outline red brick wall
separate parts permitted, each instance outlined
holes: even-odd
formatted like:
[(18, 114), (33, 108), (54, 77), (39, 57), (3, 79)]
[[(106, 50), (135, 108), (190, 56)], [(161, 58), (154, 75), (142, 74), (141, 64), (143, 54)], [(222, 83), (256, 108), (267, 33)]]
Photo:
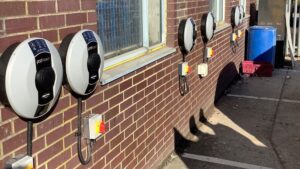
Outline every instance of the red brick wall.
[[(208, 11), (208, 0), (167, 0), (168, 16), (167, 22), (168, 26), (167, 41), (168, 46), (177, 48), (177, 53), (168, 56), (131, 73), (105, 86), (99, 86), (95, 94), (84, 103), (83, 108), (86, 115), (90, 112), (104, 114), (107, 122), (107, 133), (97, 141), (94, 147), (93, 160), (87, 167), (80, 165), (77, 156), (75, 132), (76, 132), (76, 100), (64, 89), (59, 102), (52, 114), (44, 121), (34, 125), (33, 151), (38, 169), (50, 169), (59, 168), (63, 169), (88, 168), (98, 169), (103, 168), (156, 168), (174, 149), (173, 129), (175, 128), (185, 136), (189, 131), (189, 119), (192, 115), (197, 117), (200, 109), (206, 110), (213, 104), (217, 82), (220, 72), (228, 63), (233, 62), (237, 67), (243, 59), (244, 47), (244, 41), (240, 42), (237, 54), (232, 53), (229, 41), (231, 28), (220, 31), (209, 45), (214, 47), (216, 55), (209, 63), (210, 73), (208, 77), (201, 79), (197, 76), (196, 68), (197, 64), (202, 62), (203, 43), (198, 35), (197, 45), (187, 59), (193, 70), (189, 78), (190, 90), (189, 94), (183, 97), (179, 94), (178, 85), (177, 65), (181, 60), (181, 55), (178, 51), (177, 40), (177, 31), (180, 20), (187, 17), (193, 17), (196, 21), (199, 29), (200, 19), (203, 13)], [(0, 2), (0, 54), (11, 44), (32, 37), (43, 37), (48, 39), (58, 46), (63, 38), (68, 34), (84, 28), (96, 29), (96, 19), (95, 6), (96, 0), (53, 0), (31, 1), (13, 1)], [(26, 152), (26, 124), (7, 108), (0, 107), (0, 168), (2, 168), (6, 160), (15, 155)], [(230, 20), (231, 7), (238, 4), (238, 0), (226, 0), (226, 21)], [(243, 24), (243, 29), (248, 26), (248, 21)], [(250, 0), (248, 0), (248, 6), (247, 13), (249, 13)]]

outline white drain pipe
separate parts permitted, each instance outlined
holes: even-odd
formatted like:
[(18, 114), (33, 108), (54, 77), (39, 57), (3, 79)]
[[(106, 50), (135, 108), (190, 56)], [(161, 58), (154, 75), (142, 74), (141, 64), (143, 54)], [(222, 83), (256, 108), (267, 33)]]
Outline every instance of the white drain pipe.
[(298, 28), (298, 38), (297, 51), (297, 56), (300, 57), (300, 12), (298, 15), (298, 19), (297, 17), (299, 23)]
[(295, 49), (296, 45), (296, 40), (297, 28), (296, 30), (297, 26), (296, 23), (297, 25), (298, 11), (297, 13), (298, 0), (294, 0), (294, 10), (293, 17), (294, 15), (293, 26), (293, 45)]
[[(291, 0), (286, 0), (286, 11), (285, 13), (286, 17), (285, 15), (286, 20), (289, 20), (290, 18), (291, 4)], [(289, 48), (288, 39), (288, 35), (286, 35), (285, 51), (285, 53), (286, 56), (289, 55)], [(286, 25), (286, 30), (287, 28), (286, 33), (287, 33), (289, 28), (291, 27), (288, 25)], [(287, 24), (287, 21), (286, 22)]]
[(286, 30), (287, 28), (286, 33), (286, 55), (290, 55), (292, 63), (292, 68), (294, 68), (295, 64), (295, 46), (293, 46), (292, 34), (291, 29), (290, 22), (291, 6), (291, 0), (288, 0), (288, 2), (286, 6), (285, 20), (286, 24)]

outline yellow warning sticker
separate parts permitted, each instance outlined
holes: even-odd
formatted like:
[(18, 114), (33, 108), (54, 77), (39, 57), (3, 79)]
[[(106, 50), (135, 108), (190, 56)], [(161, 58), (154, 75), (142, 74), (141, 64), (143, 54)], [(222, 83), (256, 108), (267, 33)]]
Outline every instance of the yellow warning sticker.
[(28, 165), (23, 169), (34, 169), (32, 164)]
[(97, 123), (96, 121), (96, 125), (95, 128), (96, 126), (95, 131), (97, 134), (100, 133), (100, 126), (101, 122), (99, 120)]

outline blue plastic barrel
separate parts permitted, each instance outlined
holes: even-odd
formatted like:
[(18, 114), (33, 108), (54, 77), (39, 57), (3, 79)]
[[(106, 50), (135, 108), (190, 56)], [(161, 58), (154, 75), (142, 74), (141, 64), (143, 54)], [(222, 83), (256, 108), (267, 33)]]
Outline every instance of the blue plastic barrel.
[(249, 28), (247, 52), (247, 59), (253, 61), (260, 61), (272, 63), (274, 67), (275, 62), (276, 46), (276, 28), (268, 26), (253, 26)]

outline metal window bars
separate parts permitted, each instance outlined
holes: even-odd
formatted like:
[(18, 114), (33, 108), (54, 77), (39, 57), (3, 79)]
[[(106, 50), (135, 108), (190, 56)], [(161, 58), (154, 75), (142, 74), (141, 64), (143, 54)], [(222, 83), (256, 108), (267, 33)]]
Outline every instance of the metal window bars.
[(106, 58), (110, 58), (124, 53), (142, 46), (142, 18), (141, 1), (137, 0), (99, 0), (97, 4), (98, 24), (98, 31), (101, 38), (102, 38), (104, 49), (106, 53)]

